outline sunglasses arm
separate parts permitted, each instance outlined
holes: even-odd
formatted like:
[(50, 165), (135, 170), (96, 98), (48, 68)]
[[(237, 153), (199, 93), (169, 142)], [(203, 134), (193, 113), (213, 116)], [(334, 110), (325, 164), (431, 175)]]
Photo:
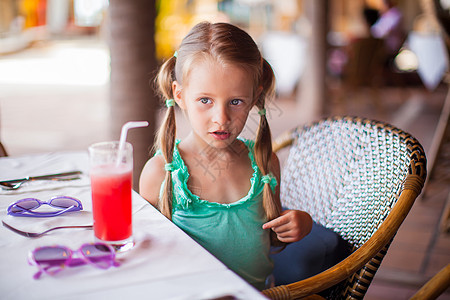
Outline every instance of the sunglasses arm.
[[(34, 261), (31, 254), (30, 254), (28, 258), (28, 262), (30, 265), (34, 265), (38, 267), (38, 271), (33, 275), (33, 279), (37, 280), (38, 279), (40, 278), (43, 273), (47, 273), (47, 274), (51, 275), (55, 274), (60, 271), (64, 268), (64, 265), (59, 265), (51, 264), (44, 267)], [(48, 271), (52, 268), (55, 269), (51, 272)]]
[(8, 214), (13, 216), (28, 217), (51, 217), (60, 215), (67, 212), (76, 211), (80, 211), (82, 208), (78, 206), (74, 205), (57, 212), (37, 212), (29, 210), (23, 210), (19, 213), (14, 213), (16, 212), (9, 211)]

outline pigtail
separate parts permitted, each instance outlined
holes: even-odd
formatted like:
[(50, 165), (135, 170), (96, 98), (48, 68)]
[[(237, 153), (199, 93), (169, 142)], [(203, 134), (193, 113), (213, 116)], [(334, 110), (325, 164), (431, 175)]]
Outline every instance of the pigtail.
[[(266, 117), (265, 106), (265, 99), (273, 94), (274, 86), (274, 76), (273, 71), (267, 61), (263, 59), (262, 86), (262, 90), (257, 100), (256, 105), (259, 110), (260, 120), (255, 142), (255, 160), (264, 177), (271, 174), (271, 168), (270, 163), (273, 155), (272, 148), (272, 140), (270, 128)], [(268, 220), (271, 220), (279, 216), (281, 212), (281, 206), (276, 204), (270, 185), (270, 181), (266, 180), (265, 182), (263, 198), (263, 206)]]
[(172, 187), (172, 178), (171, 174), (172, 170), (173, 150), (175, 145), (176, 129), (175, 111), (172, 88), (172, 83), (174, 80), (174, 70), (176, 61), (176, 57), (172, 57), (163, 64), (156, 78), (157, 84), (164, 98), (167, 109), (166, 113), (161, 126), (157, 134), (157, 144), (163, 155), (166, 162), (165, 169), (166, 171), (164, 189), (158, 203), (158, 210), (171, 221), (172, 211), (172, 198), (173, 194)]
[[(264, 185), (263, 194), (263, 207), (268, 220), (271, 220), (280, 216), (282, 209), (280, 204), (275, 201), (275, 197), (270, 186), (270, 180), (272, 176), (271, 172), (272, 148), (272, 140), (270, 128), (267, 119), (265, 106), (266, 98), (272, 97), (274, 93), (274, 82), (275, 84), (273, 70), (265, 59), (262, 59), (263, 70), (262, 75), (262, 90), (257, 100), (256, 105), (259, 110), (260, 120), (255, 142), (255, 160), (262, 173)], [(273, 232), (271, 232), (272, 245), (280, 245), (280, 243)]]
[(161, 67), (158, 73), (155, 81), (156, 81), (157, 88), (158, 88), (164, 99), (164, 100), (173, 98), (172, 86), (172, 82), (175, 81), (175, 71), (176, 57), (173, 56), (167, 60)]

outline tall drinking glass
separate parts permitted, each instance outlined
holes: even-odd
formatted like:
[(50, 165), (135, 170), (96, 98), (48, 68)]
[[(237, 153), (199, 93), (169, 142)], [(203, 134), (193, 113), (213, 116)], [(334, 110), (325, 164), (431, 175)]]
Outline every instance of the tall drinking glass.
[(132, 182), (133, 160), (133, 150), (131, 144), (127, 142), (119, 154), (119, 142), (113, 141), (111, 142), (103, 142), (94, 144), (89, 147), (90, 167), (90, 174), (92, 194), (93, 220), (95, 237), (100, 241), (110, 244), (118, 251), (124, 251), (129, 249), (133, 246), (132, 229)]

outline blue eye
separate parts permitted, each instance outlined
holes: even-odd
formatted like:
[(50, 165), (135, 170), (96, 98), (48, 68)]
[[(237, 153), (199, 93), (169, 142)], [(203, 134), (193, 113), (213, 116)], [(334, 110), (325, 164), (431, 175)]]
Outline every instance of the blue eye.
[(211, 100), (207, 98), (201, 98), (199, 101), (203, 104), (207, 104), (211, 103)]
[(231, 105), (238, 105), (243, 102), (242, 100), (238, 99), (234, 99), (230, 101)]

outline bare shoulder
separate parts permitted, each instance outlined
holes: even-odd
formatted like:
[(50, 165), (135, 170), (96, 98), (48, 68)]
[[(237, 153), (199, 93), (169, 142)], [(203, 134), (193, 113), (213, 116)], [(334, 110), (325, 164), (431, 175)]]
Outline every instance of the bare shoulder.
[(149, 160), (145, 165), (141, 173), (139, 183), (139, 191), (140, 195), (150, 202), (153, 206), (157, 207), (159, 197), (160, 189), (165, 177), (166, 172), (164, 168), (165, 163), (164, 159), (162, 155), (156, 155)]

